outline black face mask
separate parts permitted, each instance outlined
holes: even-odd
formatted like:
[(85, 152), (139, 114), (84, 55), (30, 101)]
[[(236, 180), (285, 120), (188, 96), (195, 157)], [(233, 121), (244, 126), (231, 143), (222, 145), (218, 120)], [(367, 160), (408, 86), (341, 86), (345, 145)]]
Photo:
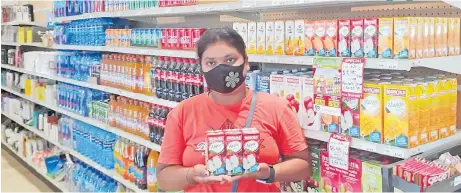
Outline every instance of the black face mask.
[(225, 64), (220, 64), (208, 72), (204, 72), (204, 76), (206, 80), (207, 85), (209, 89), (217, 92), (226, 94), (234, 91), (245, 81), (245, 77), (243, 75), (244, 63), (238, 66), (233, 66)]

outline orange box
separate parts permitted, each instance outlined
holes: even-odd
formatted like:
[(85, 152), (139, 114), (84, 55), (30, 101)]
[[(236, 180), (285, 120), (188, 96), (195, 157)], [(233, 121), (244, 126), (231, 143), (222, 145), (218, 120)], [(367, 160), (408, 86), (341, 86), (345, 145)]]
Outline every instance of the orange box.
[(315, 55), (318, 56), (324, 56), (326, 55), (324, 43), (323, 45), (323, 39), (325, 38), (326, 32), (326, 25), (325, 21), (319, 20), (321, 21), (314, 21), (314, 31), (315, 31), (313, 40), (313, 44), (315, 51)]
[(291, 21), (285, 21), (285, 55), (294, 55), (295, 43), (295, 26), (294, 21), (290, 20)]
[(430, 58), (435, 56), (435, 18), (430, 17), (426, 17), (425, 19), (424, 26), (423, 45), (424, 43), (423, 57), (426, 58)]
[(437, 17), (435, 20), (435, 56), (438, 57), (447, 56), (448, 54), (448, 18)]
[(460, 23), (460, 18), (449, 18), (448, 23), (448, 55), (452, 56), (459, 55), (460, 55), (460, 38), (461, 34), (460, 29), (461, 28)]
[(326, 29), (326, 33), (322, 41), (325, 48), (325, 55), (331, 57), (336, 57), (338, 52), (337, 53), (338, 45), (337, 46), (338, 39), (337, 41), (338, 35), (338, 21), (336, 20), (326, 20), (325, 23)]
[(315, 33), (315, 25), (314, 21), (309, 20), (305, 20), (304, 24), (305, 28), (304, 47), (305, 45), (304, 55), (309, 56), (314, 56), (316, 52), (315, 51), (314, 43)]
[(417, 17), (417, 21), (416, 36), (416, 43), (417, 41), (416, 48), (416, 58), (423, 58), (423, 54), (425, 46), (424, 43), (425, 41), (423, 37), (424, 37), (425, 17)]

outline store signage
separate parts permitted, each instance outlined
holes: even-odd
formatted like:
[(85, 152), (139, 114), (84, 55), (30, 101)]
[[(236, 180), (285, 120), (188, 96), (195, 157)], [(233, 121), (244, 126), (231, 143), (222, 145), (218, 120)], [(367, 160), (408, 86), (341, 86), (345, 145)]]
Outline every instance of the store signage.
[(364, 70), (365, 58), (343, 58), (341, 66), (341, 97), (361, 99), (363, 96), (363, 76)]
[(335, 167), (345, 170), (348, 170), (349, 166), (349, 150), (351, 141), (350, 137), (332, 133), (329, 140), (328, 145), (329, 165)]
[(316, 68), (325, 68), (336, 69), (340, 69), (341, 65), (341, 58), (331, 57), (314, 57), (314, 61), (313, 61), (315, 69)]

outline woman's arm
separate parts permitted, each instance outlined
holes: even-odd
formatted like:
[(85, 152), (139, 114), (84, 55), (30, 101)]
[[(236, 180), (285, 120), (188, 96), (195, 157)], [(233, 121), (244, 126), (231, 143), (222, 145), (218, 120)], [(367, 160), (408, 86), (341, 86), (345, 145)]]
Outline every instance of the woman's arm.
[(275, 181), (289, 181), (287, 182), (304, 180), (312, 174), (311, 162), (310, 153), (307, 147), (305, 150), (291, 154), (292, 155), (283, 156), (283, 162), (274, 165), (273, 167), (275, 171)]

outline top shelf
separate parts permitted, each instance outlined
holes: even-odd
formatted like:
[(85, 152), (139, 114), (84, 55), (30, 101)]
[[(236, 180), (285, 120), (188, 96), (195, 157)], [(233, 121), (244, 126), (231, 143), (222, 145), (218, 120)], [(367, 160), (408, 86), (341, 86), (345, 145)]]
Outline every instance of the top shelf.
[(2, 22), (2, 26), (31, 26), (46, 27), (45, 25), (34, 22), (20, 21), (15, 21), (11, 22)]

